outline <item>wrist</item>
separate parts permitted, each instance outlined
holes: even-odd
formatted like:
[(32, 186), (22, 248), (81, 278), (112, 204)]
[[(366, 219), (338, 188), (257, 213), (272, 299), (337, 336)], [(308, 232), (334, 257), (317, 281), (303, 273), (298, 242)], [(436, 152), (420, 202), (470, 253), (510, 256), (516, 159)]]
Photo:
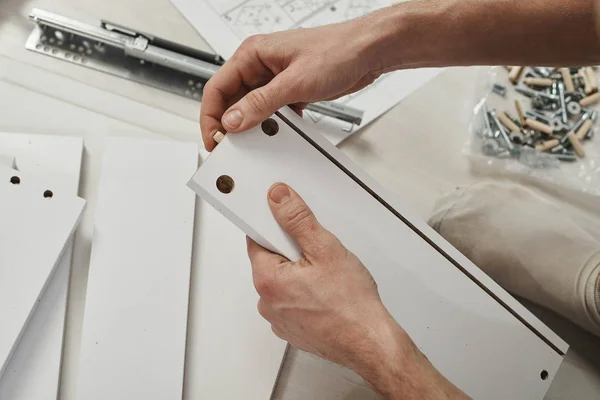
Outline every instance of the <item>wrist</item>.
[(401, 399), (406, 400), (427, 398), (428, 399), (448, 398), (465, 399), (465, 395), (442, 376), (416, 346), (408, 335), (385, 309), (381, 316), (375, 316), (376, 322), (370, 324), (371, 329), (367, 335), (365, 343), (356, 349), (356, 356), (349, 367), (361, 375), (374, 391), (384, 399), (389, 400)]
[(403, 3), (377, 11), (365, 17), (361, 22), (369, 31), (369, 48), (367, 56), (370, 62), (369, 67), (372, 72), (386, 73), (394, 70), (427, 67), (440, 67), (460, 63), (460, 57), (457, 53), (461, 51), (460, 46), (464, 41), (462, 24), (468, 23), (463, 16), (457, 21), (463, 7), (462, 0), (439, 0), (423, 1), (417, 0)]

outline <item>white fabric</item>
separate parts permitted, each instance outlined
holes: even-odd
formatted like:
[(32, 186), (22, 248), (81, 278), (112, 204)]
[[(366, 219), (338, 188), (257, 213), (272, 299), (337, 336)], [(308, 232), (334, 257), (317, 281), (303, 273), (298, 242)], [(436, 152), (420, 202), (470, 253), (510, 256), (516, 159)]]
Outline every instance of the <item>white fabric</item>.
[(583, 227), (556, 205), (524, 186), (502, 183), (486, 183), (457, 189), (437, 202), (429, 224), (472, 261), (508, 291), (555, 311), (587, 330), (600, 336), (600, 242), (590, 234), (589, 227)]

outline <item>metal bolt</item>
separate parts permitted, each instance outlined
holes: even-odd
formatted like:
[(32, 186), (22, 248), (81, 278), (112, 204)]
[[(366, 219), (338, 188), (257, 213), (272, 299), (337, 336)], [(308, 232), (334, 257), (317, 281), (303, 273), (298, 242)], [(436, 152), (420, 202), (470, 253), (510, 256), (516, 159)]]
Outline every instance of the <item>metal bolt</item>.
[(558, 160), (566, 162), (573, 162), (577, 161), (577, 157), (574, 153), (570, 152), (568, 153), (564, 153), (554, 154), (554, 155)]
[(544, 115), (532, 110), (528, 110), (530, 111), (526, 111), (526, 116), (540, 121), (541, 122), (548, 124), (550, 124), (552, 119)]
[(565, 124), (569, 123), (568, 122), (568, 116), (566, 108), (565, 95), (565, 89), (563, 81), (558, 83), (559, 96), (560, 108), (562, 112), (561, 117), (562, 122)]
[(488, 136), (492, 137), (494, 134), (491, 125), (489, 117), (489, 111), (487, 105), (488, 104), (485, 104), (483, 109), (485, 126)]
[(518, 92), (528, 97), (532, 98), (538, 96), (551, 101), (558, 101), (559, 97), (542, 91), (538, 91), (527, 87), (520, 86), (516, 86), (515, 89)]
[(500, 132), (500, 136), (501, 136), (505, 144), (507, 149), (511, 151), (515, 148), (503, 126), (498, 119), (497, 115), (496, 115), (495, 111), (491, 111), (490, 116), (498, 128)]

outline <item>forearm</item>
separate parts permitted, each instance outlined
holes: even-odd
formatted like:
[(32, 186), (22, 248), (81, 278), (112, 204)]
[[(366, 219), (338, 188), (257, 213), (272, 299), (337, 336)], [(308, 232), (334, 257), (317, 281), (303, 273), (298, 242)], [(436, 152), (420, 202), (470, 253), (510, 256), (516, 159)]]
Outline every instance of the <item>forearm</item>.
[(600, 62), (600, 43), (596, 28), (596, 17), (595, 0), (531, 0), (525, 1), (503, 0), (414, 0), (374, 13), (357, 22), (370, 32), (370, 49), (369, 56), (373, 70), (386, 72), (397, 69), (438, 66), (485, 65), (579, 65), (596, 64)]
[(414, 344), (410, 338), (393, 319), (390, 315), (382, 317), (367, 340), (355, 347), (356, 353), (348, 366), (358, 372), (373, 389), (385, 400), (417, 400), (428, 399), (432, 400), (445, 399), (465, 399), (469, 398), (438, 372)]

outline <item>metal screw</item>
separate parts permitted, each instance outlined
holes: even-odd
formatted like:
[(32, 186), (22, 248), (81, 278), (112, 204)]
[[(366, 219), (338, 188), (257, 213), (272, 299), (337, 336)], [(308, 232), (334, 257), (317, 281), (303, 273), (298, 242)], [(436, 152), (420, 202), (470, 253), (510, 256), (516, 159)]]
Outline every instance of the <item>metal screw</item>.
[(496, 115), (495, 111), (490, 111), (490, 115), (492, 119), (498, 128), (500, 132), (500, 136), (501, 136), (505, 144), (507, 149), (511, 151), (514, 150), (514, 146), (509, 137), (503, 126), (498, 119), (497, 115)]
[(541, 122), (543, 122), (547, 124), (550, 124), (552, 119), (544, 115), (532, 110), (528, 110), (530, 111), (526, 111), (526, 116), (529, 117), (533, 118), (540, 121)]
[(538, 96), (548, 100), (554, 101), (558, 101), (560, 97), (541, 91), (533, 90), (533, 89), (521, 86), (516, 86), (515, 89), (518, 92), (528, 97), (532, 98)]
[(564, 83), (559, 81), (558, 86), (559, 94), (560, 108), (562, 112), (561, 117), (563, 124), (567, 124), (568, 122), (568, 116), (566, 108), (565, 95), (565, 90)]

